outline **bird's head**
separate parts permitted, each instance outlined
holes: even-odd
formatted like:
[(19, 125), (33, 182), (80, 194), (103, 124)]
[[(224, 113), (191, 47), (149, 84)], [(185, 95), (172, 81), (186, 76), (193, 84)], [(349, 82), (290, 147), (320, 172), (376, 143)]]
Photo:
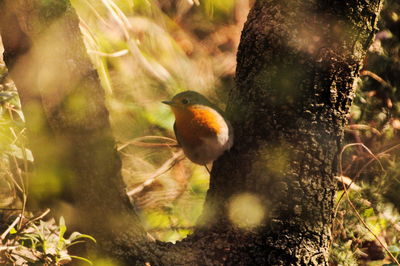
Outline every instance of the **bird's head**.
[(185, 91), (175, 95), (170, 101), (162, 101), (162, 103), (166, 104), (171, 106), (172, 109), (186, 109), (194, 105), (203, 105), (211, 107), (213, 105), (202, 95), (194, 91)]

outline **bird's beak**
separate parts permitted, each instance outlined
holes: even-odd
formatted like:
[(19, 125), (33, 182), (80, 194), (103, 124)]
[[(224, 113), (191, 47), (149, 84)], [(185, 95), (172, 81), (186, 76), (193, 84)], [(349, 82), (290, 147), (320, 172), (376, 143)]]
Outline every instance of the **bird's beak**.
[(161, 102), (168, 105), (172, 105), (174, 103), (171, 101), (163, 101)]

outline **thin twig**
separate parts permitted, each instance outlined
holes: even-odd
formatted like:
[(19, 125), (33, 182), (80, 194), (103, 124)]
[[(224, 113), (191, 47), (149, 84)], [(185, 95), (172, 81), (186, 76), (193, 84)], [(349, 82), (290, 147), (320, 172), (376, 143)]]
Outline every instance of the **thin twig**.
[[(27, 188), (28, 187), (27, 180), (25, 181), (21, 170), (18, 165), (15, 154), (12, 157), (21, 183), (22, 193), (22, 205), (21, 216), (23, 216), (26, 208), (28, 191)], [(24, 170), (25, 174), (27, 173), (28, 169), (28, 163), (26, 151), (24, 144), (23, 146), (23, 141), (21, 141), (21, 146), (20, 148), (22, 153), (24, 165)], [(17, 142), (16, 141), (19, 137), (16, 133), (12, 127), (10, 127), (10, 131), (11, 131), (15, 138), (15, 143)], [(19, 222), (18, 228), (22, 227), (22, 218)], [(11, 119), (13, 120), (13, 117), (11, 112), (9, 109)]]
[(140, 192), (146, 187), (152, 184), (156, 179), (158, 177), (166, 172), (179, 162), (183, 160), (185, 158), (181, 149), (180, 151), (176, 153), (169, 159), (159, 168), (144, 182), (142, 184), (127, 192), (127, 195), (131, 197), (132, 196)]
[(119, 26), (122, 31), (125, 38), (130, 52), (146, 71), (155, 78), (161, 82), (165, 82), (170, 79), (170, 74), (167, 69), (160, 64), (154, 61), (151, 61), (145, 57), (143, 55), (137, 44), (136, 40), (131, 37), (129, 32), (132, 26), (129, 20), (126, 16), (114, 2), (109, 0), (102, 0), (103, 5), (104, 5), (112, 17)]
[[(350, 199), (348, 191), (343, 179), (342, 159), (342, 155), (345, 149), (349, 147), (359, 145), (365, 149), (372, 155), (374, 159), (378, 161), (378, 162), (382, 168), (383, 171), (385, 171), (382, 165), (377, 156), (374, 155), (368, 147), (361, 143), (352, 143), (344, 146), (341, 151), (339, 155), (339, 166), (340, 176), (342, 180), (342, 185), (344, 190), (344, 194), (341, 196), (346, 195), (347, 200), (357, 217), (364, 226), (374, 237), (385, 250), (396, 264), (400, 266), (399, 262), (378, 237), (370, 228), (362, 218), (361, 216)], [(339, 207), (341, 197), (338, 202), (335, 212), (334, 216), (335, 218)], [(393, 146), (390, 150), (395, 148)]]
[[(396, 144), (388, 149), (383, 151), (379, 153), (373, 158), (371, 159), (365, 164), (361, 168), (356, 174), (348, 186), (349, 187), (356, 181), (361, 174), (370, 164), (376, 160), (379, 162), (378, 158), (382, 156), (391, 151), (400, 147), (400, 144)], [(340, 202), (343, 196), (343, 194), (342, 194), (338, 201), (338, 205), (339, 205)], [(337, 207), (335, 213), (335, 217), (338, 209), (338, 206)], [(340, 176), (343, 176), (343, 173), (341, 173)], [(383, 168), (382, 170), (385, 172), (386, 172)]]
[(381, 167), (382, 170), (385, 171), (383, 166), (380, 161), (369, 148), (362, 143), (351, 143), (346, 145), (342, 148), (342, 149), (339, 155), (339, 171), (342, 175), (343, 171), (342, 164), (342, 156), (344, 151), (348, 148), (352, 146), (360, 146), (364, 148), (374, 159), (376, 159)]
[(21, 219), (22, 221), (22, 215), (20, 214), (6, 230), (7, 231), (4, 231), (2, 235), (0, 237), (1, 240), (5, 239), (5, 238), (7, 235), (15, 226)]
[(355, 191), (360, 191), (361, 189), (361, 187), (355, 184), (353, 180), (346, 176), (342, 176), (344, 175), (340, 176), (335, 176), (333, 177), (341, 182), (345, 182), (343, 183), (347, 186), (348, 190), (349, 188)]
[(393, 261), (394, 262), (398, 265), (400, 266), (400, 264), (398, 260), (396, 258), (388, 249), (384, 244), (378, 237), (369, 227), (363, 219), (351, 201), (349, 197), (348, 191), (345, 184), (343, 183), (342, 182), (345, 196), (346, 195), (347, 200), (349, 203), (349, 204), (355, 213), (357, 217), (361, 222), (364, 226), (374, 237), (385, 250), (389, 255)]
[(17, 231), (20, 232), (30, 224), (34, 223), (36, 221), (41, 219), (47, 215), (50, 211), (50, 209), (46, 209), (43, 213), (36, 217), (34, 217), (30, 219), (26, 222), (23, 225), (22, 222), (23, 219), (20, 219), (19, 224)]
[[(367, 150), (369, 154), (373, 157), (373, 159), (378, 161), (378, 162), (381, 167), (382, 171), (386, 172), (385, 171), (384, 168), (379, 159), (373, 154), (371, 150), (362, 143), (352, 143), (345, 145), (342, 149), (339, 155), (339, 171), (340, 175), (338, 176), (343, 176), (342, 157), (343, 154), (346, 149), (352, 146), (360, 146)], [(339, 208), (341, 201), (343, 197), (343, 194), (342, 194), (338, 201), (334, 214), (334, 217), (336, 217), (337, 212)], [(350, 184), (349, 187), (351, 184), (350, 182)]]
[(88, 53), (94, 54), (105, 57), (120, 57), (129, 53), (130, 52), (126, 49), (121, 50), (116, 52), (111, 53), (107, 53), (90, 49), (88, 49)]
[[(363, 166), (356, 174), (353, 180), (354, 183), (360, 175), (365, 169), (368, 166), (374, 161), (375, 161), (375, 158), (372, 158), (364, 165)], [(395, 149), (400, 147), (400, 144), (397, 144), (393, 146), (392, 147), (377, 154), (376, 157), (378, 158)]]
[(358, 124), (352, 124), (348, 126), (347, 125), (348, 130), (352, 131), (367, 130), (372, 130), (370, 131), (377, 135), (380, 136), (382, 135), (380, 131), (377, 129), (368, 125)]
[[(22, 202), (23, 201), (21, 212), (21, 215), (22, 217), (25, 211), (27, 198), (26, 195), (26, 190), (23, 177), (22, 176), (21, 169), (19, 168), (17, 160), (15, 155), (14, 155), (10, 157), (14, 158), (13, 159), (14, 163), (16, 167), (16, 171), (20, 180), (21, 184), (21, 187), (19, 188), (23, 189), (21, 191), (23, 200), (22, 198)], [(22, 223), (22, 219), (21, 219), (18, 227), (21, 227)], [(15, 179), (14, 181), (17, 183), (17, 182)]]
[(24, 193), (22, 188), (14, 178), (11, 173), (10, 175), (11, 177), (10, 178), (13, 183), (18, 189), (21, 193)]
[[(94, 13), (95, 17), (99, 20), (105, 25), (110, 28), (112, 28), (112, 26), (103, 18), (92, 4), (87, 0), (83, 1), (86, 3), (90, 10)], [(80, 16), (80, 21), (82, 21), (82, 19)]]
[[(127, 147), (127, 146), (132, 145), (143, 147), (177, 147), (178, 145), (176, 140), (171, 138), (160, 136), (145, 136), (143, 137), (139, 137), (125, 143), (117, 148), (118, 151), (120, 151)], [(145, 140), (165, 140), (170, 142), (168, 143), (153, 143), (145, 142)]]
[(389, 83), (387, 82), (382, 78), (376, 74), (368, 70), (361, 70), (360, 75), (363, 76), (368, 76), (372, 78), (380, 83), (385, 87), (391, 87)]
[(50, 210), (48, 207), (43, 213), (36, 217), (30, 219), (24, 224), (26, 225), (30, 224), (45, 217), (50, 211)]

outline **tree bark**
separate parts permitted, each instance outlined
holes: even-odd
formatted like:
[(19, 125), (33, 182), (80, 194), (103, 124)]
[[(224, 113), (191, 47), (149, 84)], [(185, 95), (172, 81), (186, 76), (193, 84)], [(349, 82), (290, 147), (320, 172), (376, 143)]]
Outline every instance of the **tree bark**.
[(231, 151), (215, 163), (206, 203), (206, 213), (211, 213), (210, 217), (205, 216), (202, 223), (216, 227), (225, 227), (229, 222), (232, 197), (245, 192), (255, 195), (264, 209), (264, 218), (257, 230), (251, 230), (252, 237), (246, 240), (247, 245), (236, 254), (230, 253), (227, 264), (234, 264), (246, 258), (253, 264), (274, 265), (327, 265), (335, 190), (334, 177), (337, 173), (338, 162), (337, 157), (354, 92), (353, 83), (358, 74), (363, 59), (376, 31), (377, 20), (383, 1), (282, 1), (266, 1), (257, 1), (251, 10), (243, 30), (237, 57), (236, 88), (231, 91), (227, 111), (234, 128), (235, 144)]
[[(85, 232), (96, 237), (102, 251), (128, 265), (150, 263), (154, 265), (327, 265), (335, 185), (333, 177), (337, 172), (337, 155), (353, 94), (352, 87), (366, 51), (374, 36), (378, 16), (383, 0), (320, 1), (257, 1), (251, 11), (243, 31), (239, 48), (236, 82), (237, 86), (231, 90), (227, 111), (235, 133), (235, 144), (231, 151), (223, 155), (214, 165), (204, 211), (195, 233), (175, 245), (149, 241), (126, 197), (120, 171), (120, 160), (116, 151), (104, 102), (104, 94), (95, 71), (87, 56), (78, 27), (78, 18), (67, 0), (42, 1), (3, 0), (1, 8), (1, 34), (5, 49), (5, 60), (20, 94), (37, 168), (54, 166), (54, 177), (66, 176), (71, 179), (73, 197), (79, 210)], [(43, 147), (53, 147), (44, 153)], [(37, 127), (38, 116), (42, 123)]]

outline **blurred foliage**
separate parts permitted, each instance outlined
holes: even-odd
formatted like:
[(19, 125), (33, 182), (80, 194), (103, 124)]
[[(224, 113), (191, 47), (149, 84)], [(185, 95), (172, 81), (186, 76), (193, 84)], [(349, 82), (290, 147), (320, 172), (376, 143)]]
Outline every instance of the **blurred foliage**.
[[(361, 76), (356, 85), (356, 93), (345, 137), (345, 143), (362, 143), (369, 148), (379, 161), (375, 160), (367, 150), (360, 146), (354, 146), (344, 151), (343, 162), (343, 175), (348, 177), (361, 188), (350, 191), (350, 198), (363, 219), (370, 228), (399, 260), (400, 236), (400, 162), (399, 158), (400, 152), (400, 34), (400, 2), (395, 0), (387, 0), (380, 17), (376, 38), (370, 48), (365, 61)], [(379, 265), (392, 263), (384, 250), (372, 235), (360, 222), (344, 197), (335, 218), (333, 229), (333, 241), (331, 253), (331, 265)], [(338, 189), (343, 189), (341, 183)]]
[(128, 194), (138, 209), (146, 228), (155, 238), (166, 241), (175, 241), (181, 239), (190, 233), (201, 211), (209, 181), (208, 172), (202, 167), (196, 166), (186, 160), (177, 162), (168, 160), (177, 156), (180, 151), (165, 144), (165, 139), (150, 138), (154, 136), (175, 137), (172, 130), (174, 119), (172, 112), (160, 101), (169, 99), (178, 92), (189, 89), (199, 91), (218, 103), (225, 102), (228, 90), (232, 86), (235, 67), (235, 57), (241, 29), (249, 8), (249, 2), (243, 0), (193, 1), (187, 0), (135, 1), (86, 0), (72, 2), (81, 19), (81, 27), (86, 45), (93, 61), (99, 71), (101, 80), (106, 92), (106, 98), (115, 137), (120, 144), (119, 148), (123, 161), (123, 174), (127, 187)]
[(75, 232), (71, 233), (67, 239), (65, 235), (67, 228), (62, 217), (57, 225), (54, 219), (46, 221), (41, 219), (49, 212), (47, 211), (42, 215), (35, 218), (27, 219), (25, 216), (20, 223), (20, 216), (17, 217), (5, 231), (1, 234), (0, 253), (0, 265), (62, 265), (71, 262), (73, 258), (91, 264), (89, 260), (81, 257), (72, 255), (68, 252), (68, 248), (74, 245), (85, 242), (87, 240), (96, 241), (93, 237)]
[[(189, 89), (201, 92), (217, 103), (225, 102), (228, 90), (234, 85), (235, 58), (241, 30), (252, 1), (248, 0), (80, 0), (70, 0), (81, 18), (81, 29), (88, 52), (99, 74), (104, 89), (113, 129), (123, 161), (123, 174), (128, 193), (142, 218), (145, 227), (154, 238), (173, 242), (183, 238), (191, 232), (201, 211), (209, 180), (208, 174), (205, 169), (180, 158), (179, 152), (168, 139), (150, 137), (159, 136), (174, 138), (172, 127), (174, 119), (169, 109), (160, 102), (181, 91)], [(399, 94), (400, 72), (400, 3), (395, 0), (386, 0), (376, 39), (371, 47), (356, 87), (356, 94), (345, 136), (345, 143), (363, 143), (379, 158), (382, 168), (363, 147), (356, 146), (346, 149), (343, 158), (343, 175), (354, 181), (359, 189), (349, 191), (349, 197), (366, 223), (395, 256), (399, 256), (400, 244), (400, 176), (399, 150), (400, 110)], [(1, 221), (5, 221), (24, 210), (27, 195), (25, 175), (34, 160), (26, 144), (23, 116), (15, 88), (2, 63), (0, 70), (0, 194)], [(380, 265), (390, 262), (387, 254), (359, 220), (344, 197), (338, 208), (333, 227), (333, 240), (330, 261), (332, 265), (350, 265), (367, 264), (374, 260)], [(44, 175), (30, 183), (30, 194), (60, 198), (61, 182), (49, 175)], [(62, 228), (52, 221), (35, 223), (36, 228), (52, 228), (52, 232), (41, 238), (34, 227), (24, 233), (37, 234), (33, 239), (51, 239), (59, 241), (63, 237), (61, 233)], [(59, 250), (59, 258), (51, 252), (47, 255), (43, 247), (34, 250), (42, 252), (42, 258), (59, 259), (66, 254)], [(240, 204), (232, 203), (231, 216), (248, 210)], [(113, 265), (110, 260), (99, 258), (95, 265)], [(244, 195), (246, 200), (257, 207), (256, 199)], [(20, 246), (33, 248), (32, 240), (30, 247), (25, 240)], [(262, 218), (263, 214), (259, 212), (254, 221)], [(1, 228), (1, 234), (8, 228)]]
[[(14, 84), (9, 77), (4, 62), (0, 61), (0, 234), (0, 265), (62, 265), (70, 262), (74, 259), (92, 263), (85, 258), (72, 255), (68, 250), (71, 246), (85, 242), (87, 238), (95, 242), (93, 237), (75, 232), (71, 233), (68, 238), (65, 237), (67, 228), (62, 217), (57, 225), (54, 219), (45, 220), (44, 216), (49, 212), (47, 211), (37, 217), (25, 208), (28, 195), (28, 189), (26, 175), (29, 171), (34, 160), (32, 153), (26, 146), (27, 142), (23, 115), (17, 92)], [(52, 188), (44, 177), (41, 190), (51, 193)], [(2, 45), (0, 50), (2, 54)]]
[[(25, 148), (26, 139), (25, 136), (24, 119), (16, 89), (14, 84), (10, 79), (4, 63), (0, 59), (0, 211), (0, 226), (9, 216), (21, 211), (24, 207), (26, 203), (26, 194), (27, 196), (25, 175), (23, 170), (27, 170), (29, 163), (32, 163), (33, 159), (31, 152)], [(2, 46), (0, 46), (0, 51), (2, 54)]]
[[(151, 139), (152, 135), (175, 138), (172, 129), (174, 118), (169, 108), (161, 103), (178, 92), (189, 89), (201, 92), (217, 103), (225, 102), (228, 90), (232, 86), (236, 60), (236, 50), (240, 35), (250, 4), (248, 0), (220, 0), (216, 1), (166, 0), (155, 1), (139, 0), (70, 0), (80, 17), (81, 29), (88, 52), (97, 70), (106, 93), (106, 100), (115, 137), (118, 141), (120, 154), (123, 160), (123, 176), (127, 186), (127, 191), (143, 220), (145, 227), (155, 238), (166, 241), (177, 241), (190, 233), (202, 209), (209, 182), (209, 175), (205, 168), (180, 159), (171, 162), (171, 158), (178, 158), (180, 151), (165, 144), (165, 139)], [(27, 195), (25, 175), (29, 170), (33, 159), (29, 150), (25, 148), (26, 144), (23, 116), (15, 88), (8, 76), (2, 63), (2, 85), (0, 99), (3, 107), (1, 117), (6, 122), (1, 124), (0, 130), (9, 137), (1, 139), (1, 150), (7, 164), (2, 169), (9, 177), (4, 179), (1, 191), (6, 218), (21, 211), (25, 205), (24, 200), (13, 206), (18, 194), (23, 200)], [(62, 200), (66, 174), (49, 167), (47, 174), (46, 169), (35, 170), (40, 176), (29, 181), (29, 196), (43, 201), (57, 199)], [(56, 205), (51, 205), (64, 208), (61, 212), (69, 222), (73, 216), (63, 203)], [(147, 136), (151, 138), (144, 141), (138, 140)], [(61, 173), (56, 178), (53, 173)]]

